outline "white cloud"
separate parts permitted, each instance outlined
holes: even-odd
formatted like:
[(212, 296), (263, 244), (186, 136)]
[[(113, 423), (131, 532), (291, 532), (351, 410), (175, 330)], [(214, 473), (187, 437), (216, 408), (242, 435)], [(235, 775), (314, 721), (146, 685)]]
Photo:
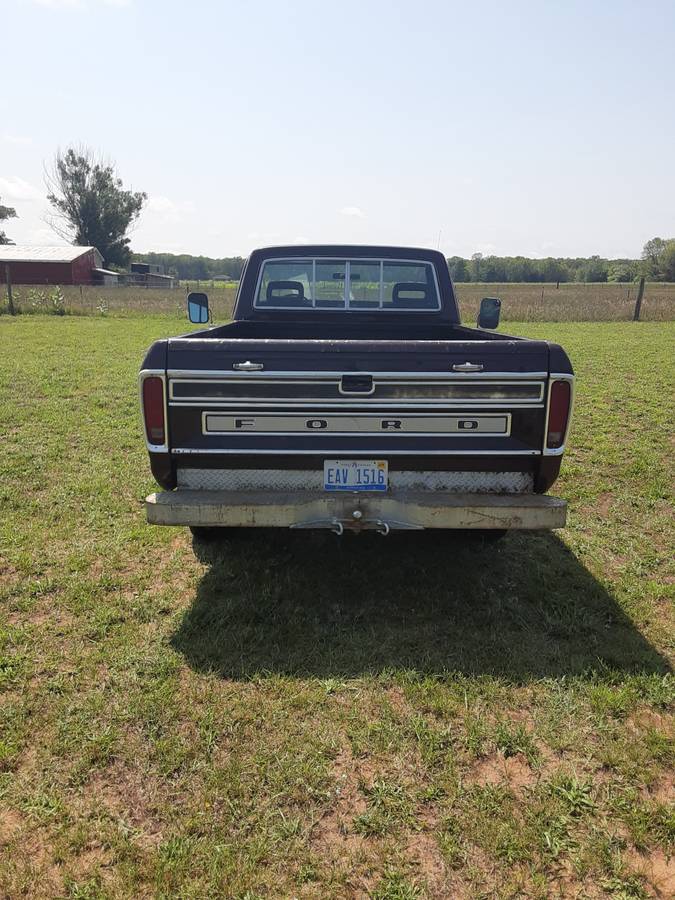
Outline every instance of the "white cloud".
[(160, 195), (149, 198), (146, 209), (150, 212), (163, 213), (174, 211), (176, 207), (174, 203), (167, 197)]
[(357, 217), (361, 218), (366, 217), (364, 213), (359, 207), (355, 206), (345, 206), (339, 210), (340, 214), (345, 216), (352, 217)]
[(180, 203), (162, 194), (154, 194), (148, 201), (143, 211), (141, 220), (138, 228), (142, 228), (146, 223), (155, 226), (168, 225), (182, 225), (195, 210), (195, 205), (190, 199)]
[(2, 142), (6, 144), (17, 145), (27, 145), (32, 143), (32, 138), (27, 136), (4, 133), (2, 136)]
[(190, 201), (178, 203), (163, 195), (158, 195), (150, 197), (144, 210), (156, 219), (156, 220), (171, 224), (176, 224), (180, 222), (188, 215), (195, 211), (194, 204)]
[(44, 199), (44, 194), (32, 185), (17, 176), (8, 178), (0, 177), (0, 195), (5, 199), (20, 201), (35, 201)]
[(301, 235), (294, 238), (293, 241), (294, 244), (306, 244), (310, 243), (310, 239), (308, 237), (304, 236)]

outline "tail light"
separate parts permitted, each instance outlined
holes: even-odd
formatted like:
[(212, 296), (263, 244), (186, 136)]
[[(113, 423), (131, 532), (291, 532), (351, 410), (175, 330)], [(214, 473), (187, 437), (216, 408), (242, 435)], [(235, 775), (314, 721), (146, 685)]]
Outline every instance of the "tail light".
[(149, 376), (144, 379), (142, 388), (143, 412), (147, 439), (150, 444), (159, 445), (164, 445), (166, 436), (164, 408), (164, 387), (163, 380), (156, 376)]
[(570, 411), (571, 393), (571, 385), (569, 381), (556, 380), (551, 384), (546, 445), (549, 449), (561, 448), (564, 440)]

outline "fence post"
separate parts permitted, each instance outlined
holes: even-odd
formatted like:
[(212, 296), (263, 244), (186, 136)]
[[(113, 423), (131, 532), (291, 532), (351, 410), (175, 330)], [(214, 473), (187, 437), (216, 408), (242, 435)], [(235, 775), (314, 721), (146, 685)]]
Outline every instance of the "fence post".
[(636, 300), (633, 317), (633, 321), (639, 321), (645, 285), (645, 277), (641, 275)]
[(13, 302), (12, 288), (10, 268), (10, 264), (5, 264), (6, 283), (7, 287), (8, 306), (10, 315), (15, 316), (15, 310)]

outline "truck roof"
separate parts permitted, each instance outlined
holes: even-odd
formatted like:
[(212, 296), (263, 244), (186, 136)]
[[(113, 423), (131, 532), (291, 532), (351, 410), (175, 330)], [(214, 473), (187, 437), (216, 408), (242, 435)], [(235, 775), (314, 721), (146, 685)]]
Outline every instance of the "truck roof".
[(251, 257), (259, 255), (262, 257), (281, 256), (299, 257), (304, 256), (336, 256), (400, 258), (412, 257), (418, 259), (423, 259), (448, 265), (444, 256), (440, 251), (426, 248), (407, 246), (353, 244), (324, 244), (272, 245), (258, 248), (252, 252)]

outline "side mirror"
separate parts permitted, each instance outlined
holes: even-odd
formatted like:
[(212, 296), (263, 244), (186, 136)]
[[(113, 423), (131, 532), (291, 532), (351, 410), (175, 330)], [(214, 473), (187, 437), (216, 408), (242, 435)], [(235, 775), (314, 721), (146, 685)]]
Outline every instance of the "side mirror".
[(498, 298), (483, 298), (481, 301), (478, 319), (478, 327), (484, 329), (496, 329), (499, 324), (501, 305), (501, 300)]
[(209, 321), (209, 306), (207, 294), (200, 292), (192, 292), (188, 294), (187, 301), (188, 317), (190, 322), (194, 324), (207, 324)]

